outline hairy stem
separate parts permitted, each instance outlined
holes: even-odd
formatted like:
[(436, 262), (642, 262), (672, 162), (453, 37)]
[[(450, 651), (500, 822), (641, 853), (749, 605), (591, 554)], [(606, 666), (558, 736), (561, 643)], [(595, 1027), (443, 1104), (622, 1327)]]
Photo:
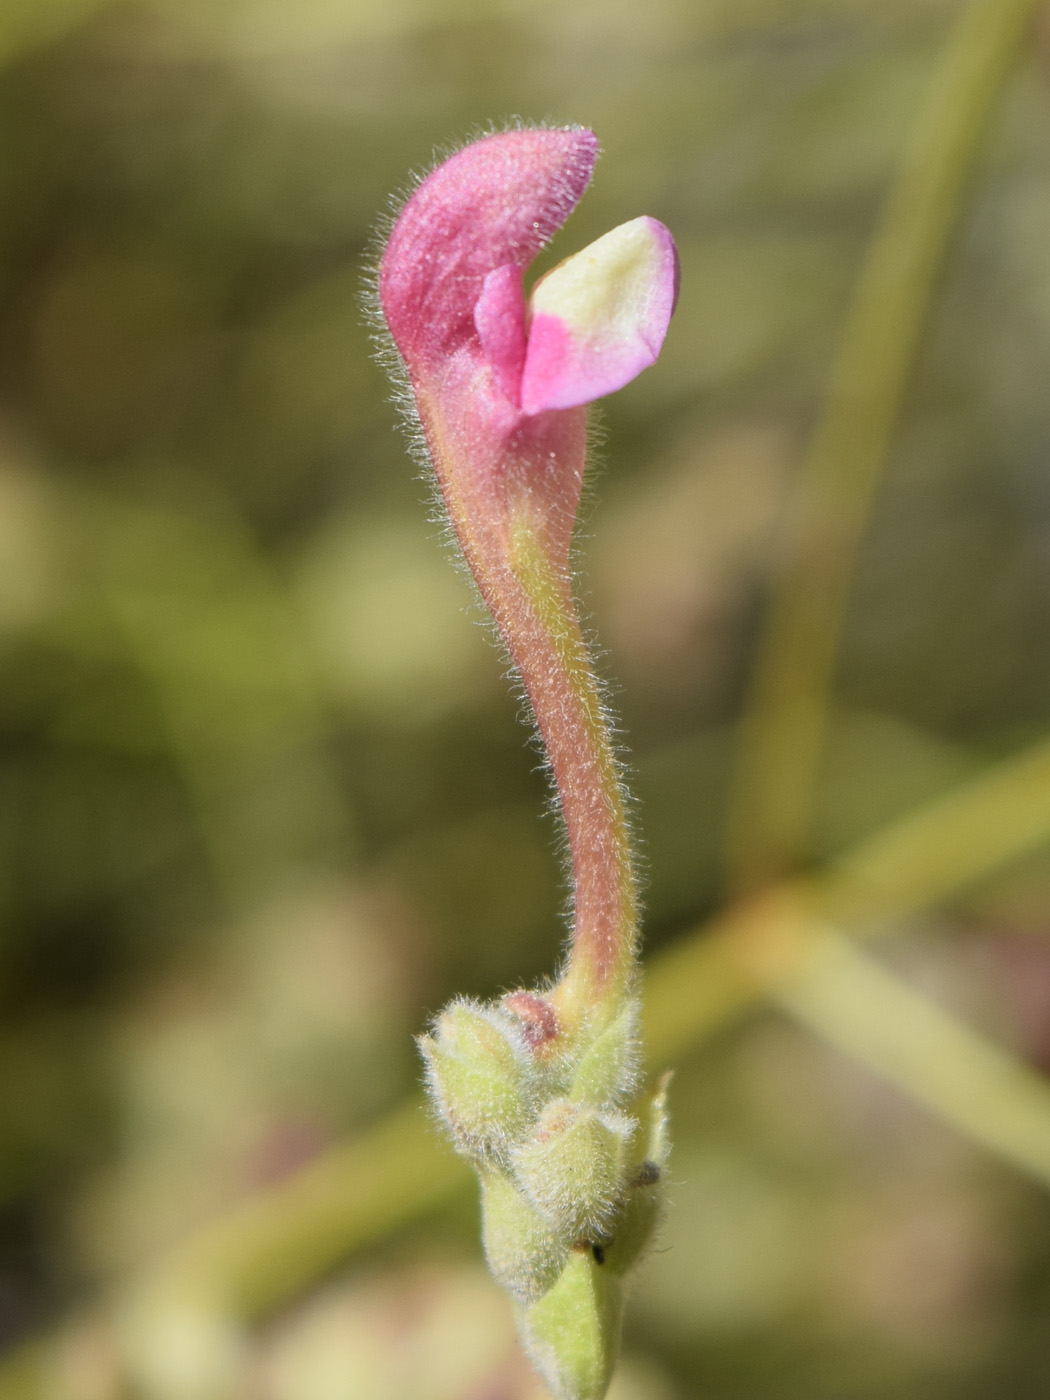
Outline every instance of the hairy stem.
[[(522, 596), (512, 599), (518, 625), (509, 643), (548, 755), (571, 853), (574, 904), (573, 941), (569, 963), (555, 998), (560, 1011), (571, 1020), (593, 1003), (620, 999), (633, 967), (637, 942), (637, 902), (624, 802), (604, 708), (575, 610), (568, 576), (553, 572), (532, 523), (524, 512), (515, 523), (512, 544), (512, 568), (503, 581)], [(500, 623), (505, 601), (501, 597), (493, 611)]]
[(628, 987), (635, 964), (638, 938), (638, 908), (624, 796), (616, 763), (609, 724), (573, 598), (570, 564), (572, 534), (585, 466), (587, 412), (580, 408), (559, 413), (556, 472), (549, 469), (550, 422), (519, 426), (507, 442), (494, 435), (487, 465), (471, 473), (453, 467), (465, 459), (457, 439), (463, 430), (443, 414), (435, 396), (419, 396), (421, 421), (443, 501), (468, 565), (513, 662), (530, 705), (549, 765), (570, 854), (573, 903), (572, 942), (568, 965), (553, 998), (566, 1031), (616, 1005)]

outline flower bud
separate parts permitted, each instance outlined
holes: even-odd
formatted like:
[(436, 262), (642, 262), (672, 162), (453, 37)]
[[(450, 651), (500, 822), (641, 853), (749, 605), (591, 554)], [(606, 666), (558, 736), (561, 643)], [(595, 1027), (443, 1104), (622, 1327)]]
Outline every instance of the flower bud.
[(494, 1008), (459, 999), (438, 1018), (432, 1035), (421, 1037), (419, 1043), (426, 1064), (427, 1082), (431, 1097), (446, 1123), (458, 1150), (473, 1159), (503, 1159), (510, 1143), (525, 1133), (532, 1114), (529, 1054), (512, 1019)]
[(543, 1110), (531, 1138), (512, 1153), (513, 1172), (526, 1196), (549, 1223), (569, 1241), (599, 1237), (621, 1198), (626, 1148), (635, 1125), (633, 1121), (616, 1114), (599, 1115), (596, 1111), (563, 1098), (551, 1101)]

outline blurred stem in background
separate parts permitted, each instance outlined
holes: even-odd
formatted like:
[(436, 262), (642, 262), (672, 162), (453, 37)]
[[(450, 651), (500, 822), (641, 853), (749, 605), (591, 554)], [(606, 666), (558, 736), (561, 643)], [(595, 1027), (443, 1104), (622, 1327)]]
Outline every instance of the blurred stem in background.
[(966, 10), (945, 50), (914, 129), (862, 274), (831, 378), (828, 399), (789, 504), (784, 548), (758, 649), (749, 707), (744, 720), (728, 842), (729, 881), (732, 892), (745, 893), (795, 870), (806, 857), (837, 648), (859, 547), (886, 463), (888, 450), (916, 359), (928, 311), (962, 197), (989, 116), (1039, 5), (1038, 0), (980, 0)]

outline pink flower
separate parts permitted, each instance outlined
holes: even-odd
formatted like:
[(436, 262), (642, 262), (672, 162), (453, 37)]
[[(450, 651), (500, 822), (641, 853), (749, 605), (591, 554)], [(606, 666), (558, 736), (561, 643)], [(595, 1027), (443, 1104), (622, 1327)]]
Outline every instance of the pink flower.
[(429, 454), (448, 512), (486, 599), (501, 621), (489, 583), (491, 531), (525, 497), (555, 567), (565, 564), (584, 471), (586, 426), (580, 407), (622, 386), (657, 359), (674, 307), (678, 281), (678, 257), (670, 232), (655, 219), (641, 218), (621, 226), (562, 263), (538, 282), (526, 304), (522, 279), (532, 260), (567, 219), (590, 181), (599, 148), (595, 134), (582, 128), (538, 128), (492, 134), (461, 149), (427, 175), (401, 211), (381, 260), (378, 286), (381, 309), (408, 374)]
[(568, 128), (514, 130), (478, 140), (435, 168), (408, 201), (393, 230), (380, 269), (380, 301), (390, 330), (416, 388), (440, 377), (458, 357), (467, 358), (490, 394), (497, 389), (504, 402), (525, 416), (583, 405), (623, 386), (657, 359), (677, 297), (678, 265), (673, 237), (659, 221), (644, 217), (622, 225), (560, 265), (537, 283), (526, 306), (523, 290), (523, 272), (572, 211), (589, 182), (599, 148), (590, 131)]
[[(620, 985), (630, 974), (636, 939), (637, 912), (622, 796), (597, 686), (575, 612), (569, 565), (570, 544), (584, 474), (587, 404), (627, 383), (657, 359), (678, 295), (678, 262), (673, 238), (662, 224), (645, 216), (622, 225), (554, 268), (524, 297), (523, 280), (530, 263), (569, 216), (590, 181), (598, 150), (597, 138), (582, 128), (516, 129), (477, 140), (436, 167), (410, 196), (393, 227), (378, 270), (379, 303), (409, 378), (429, 460), (463, 552), (525, 685), (551, 765), (573, 858), (575, 915), (573, 962), (588, 997)], [(562, 1013), (576, 993), (562, 989)]]

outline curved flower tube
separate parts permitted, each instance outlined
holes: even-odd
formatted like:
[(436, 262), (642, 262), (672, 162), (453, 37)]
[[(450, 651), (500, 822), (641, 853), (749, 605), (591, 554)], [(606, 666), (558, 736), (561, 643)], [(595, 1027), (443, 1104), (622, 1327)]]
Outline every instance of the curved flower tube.
[(538, 128), (492, 134), (462, 149), (427, 175), (400, 212), (380, 261), (379, 304), (408, 377), (426, 450), (454, 532), (525, 688), (547, 754), (571, 852), (574, 903), (570, 953), (563, 974), (549, 990), (514, 992), (493, 1005), (456, 1001), (421, 1041), (430, 1091), (457, 1148), (475, 1162), (482, 1183), (485, 1245), (491, 1269), (517, 1300), (523, 1341), (556, 1395), (566, 1400), (596, 1400), (605, 1393), (618, 1343), (622, 1276), (653, 1230), (666, 1155), (662, 1085), (638, 1097), (636, 961), (638, 908), (623, 795), (608, 724), (573, 600), (569, 552), (585, 468), (587, 404), (627, 383), (658, 357), (678, 295), (678, 259), (671, 234), (647, 216), (624, 224), (558, 265), (524, 295), (526, 269), (572, 211), (590, 181), (599, 143), (582, 128)]

